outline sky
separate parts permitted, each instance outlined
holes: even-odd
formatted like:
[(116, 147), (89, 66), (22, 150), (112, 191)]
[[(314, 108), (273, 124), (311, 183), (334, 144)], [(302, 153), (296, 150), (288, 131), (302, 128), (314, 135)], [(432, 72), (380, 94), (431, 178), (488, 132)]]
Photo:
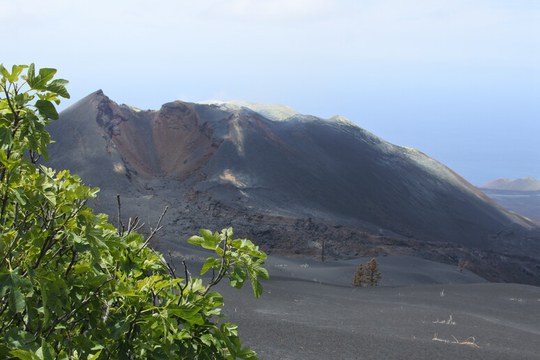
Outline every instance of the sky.
[(158, 109), (164, 103), (175, 100), (193, 101), (230, 100), (285, 104), (303, 113), (327, 118), (339, 114), (394, 144), (416, 148), (448, 166), (475, 185), (481, 185), (496, 178), (540, 177), (540, 1), (534, 0), (178, 0), (107, 0), (79, 1), (57, 0), (0, 0), (0, 21), (3, 33), (0, 60), (4, 65), (34, 63), (39, 67), (58, 68), (58, 77), (68, 79), (72, 99), (64, 102), (62, 109), (99, 88), (114, 101), (145, 109)]

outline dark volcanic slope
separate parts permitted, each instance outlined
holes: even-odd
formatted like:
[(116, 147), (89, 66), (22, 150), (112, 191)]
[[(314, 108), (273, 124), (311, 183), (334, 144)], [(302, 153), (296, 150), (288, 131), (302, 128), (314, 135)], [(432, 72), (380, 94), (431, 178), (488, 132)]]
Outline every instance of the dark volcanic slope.
[(527, 226), (526, 222), (497, 207), (481, 193), (447, 168), (415, 150), (394, 146), (351, 124), (301, 117), (282, 122), (271, 122), (252, 112), (244, 111), (229, 121), (229, 134), (205, 169), (214, 176), (204, 183), (208, 187), (221, 186), (220, 192), (230, 197), (227, 189), (253, 206), (285, 214), (290, 213), (308, 216), (366, 222), (402, 235), (432, 240), (443, 240), (468, 245), (488, 246), (488, 233), (500, 230), (509, 225)]
[[(537, 259), (540, 253), (538, 241), (529, 238), (536, 225), (528, 220), (504, 210), (452, 171), (418, 151), (392, 145), (349, 122), (340, 119), (328, 120), (299, 115), (283, 121), (272, 121), (249, 109), (175, 102), (164, 105), (159, 111), (142, 111), (114, 103), (100, 91), (90, 95), (61, 114), (61, 120), (51, 126), (52, 137), (57, 141), (51, 148), (52, 165), (59, 168), (68, 168), (80, 174), (87, 182), (106, 190), (96, 205), (103, 211), (114, 213), (114, 193), (119, 192), (126, 200), (126, 214), (141, 213), (155, 218), (161, 205), (172, 204), (171, 232), (192, 231), (198, 226), (216, 227), (232, 224), (240, 234), (253, 237), (270, 250), (301, 253), (317, 253), (322, 241), (326, 242), (327, 254), (335, 256), (405, 253), (450, 262), (465, 258), (472, 264), (471, 268), (487, 278), (534, 282), (539, 271)], [(499, 266), (501, 252), (506, 255), (504, 267)]]

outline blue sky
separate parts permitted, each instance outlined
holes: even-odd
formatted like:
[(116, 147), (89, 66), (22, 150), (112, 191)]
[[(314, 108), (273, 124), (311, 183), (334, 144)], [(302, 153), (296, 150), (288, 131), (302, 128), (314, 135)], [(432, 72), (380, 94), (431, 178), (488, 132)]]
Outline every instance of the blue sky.
[(230, 0), (124, 1), (0, 0), (0, 20), (4, 30), (0, 60), (5, 65), (34, 62), (37, 66), (58, 68), (60, 77), (70, 80), (71, 103), (100, 88), (115, 101), (153, 110), (168, 101), (240, 100), (286, 104), (304, 113), (325, 117), (340, 114), (392, 143), (416, 148), (449, 166), (474, 184), (479, 185), (498, 177), (540, 176), (540, 1), (532, 0)]

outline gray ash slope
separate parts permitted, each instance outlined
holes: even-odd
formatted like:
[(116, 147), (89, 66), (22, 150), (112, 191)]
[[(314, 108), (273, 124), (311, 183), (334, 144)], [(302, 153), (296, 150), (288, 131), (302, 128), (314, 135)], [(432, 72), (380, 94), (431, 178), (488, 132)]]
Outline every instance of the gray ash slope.
[(189, 235), (201, 227), (234, 226), (238, 236), (250, 236), (268, 251), (286, 254), (315, 255), (320, 253), (320, 244), (324, 240), (327, 255), (338, 258), (371, 255), (412, 255), (448, 263), (467, 260), (471, 269), (487, 279), (535, 283), (540, 279), (540, 246), (537, 223), (506, 211), (448, 168), (418, 151), (393, 145), (338, 117), (328, 120), (297, 114), (284, 121), (275, 121), (245, 107), (174, 102), (163, 105), (159, 111), (143, 111), (117, 104), (98, 90), (62, 112), (61, 119), (50, 126), (52, 138), (57, 142), (50, 147), (51, 167), (71, 169), (91, 185), (103, 189), (94, 206), (111, 215), (116, 213), (116, 193), (122, 194), (124, 216), (141, 215), (147, 223), (158, 217), (162, 207), (169, 204), (168, 223), (160, 244), (164, 251), (178, 245), (178, 234)]

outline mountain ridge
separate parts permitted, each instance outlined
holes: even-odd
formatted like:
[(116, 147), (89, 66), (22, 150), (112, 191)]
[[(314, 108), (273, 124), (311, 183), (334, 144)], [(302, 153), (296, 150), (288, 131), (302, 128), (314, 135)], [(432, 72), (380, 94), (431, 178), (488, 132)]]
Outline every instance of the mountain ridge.
[(480, 187), (481, 189), (498, 190), (521, 191), (540, 191), (540, 180), (530, 176), (528, 177), (516, 179), (501, 178), (491, 181), (485, 184)]

